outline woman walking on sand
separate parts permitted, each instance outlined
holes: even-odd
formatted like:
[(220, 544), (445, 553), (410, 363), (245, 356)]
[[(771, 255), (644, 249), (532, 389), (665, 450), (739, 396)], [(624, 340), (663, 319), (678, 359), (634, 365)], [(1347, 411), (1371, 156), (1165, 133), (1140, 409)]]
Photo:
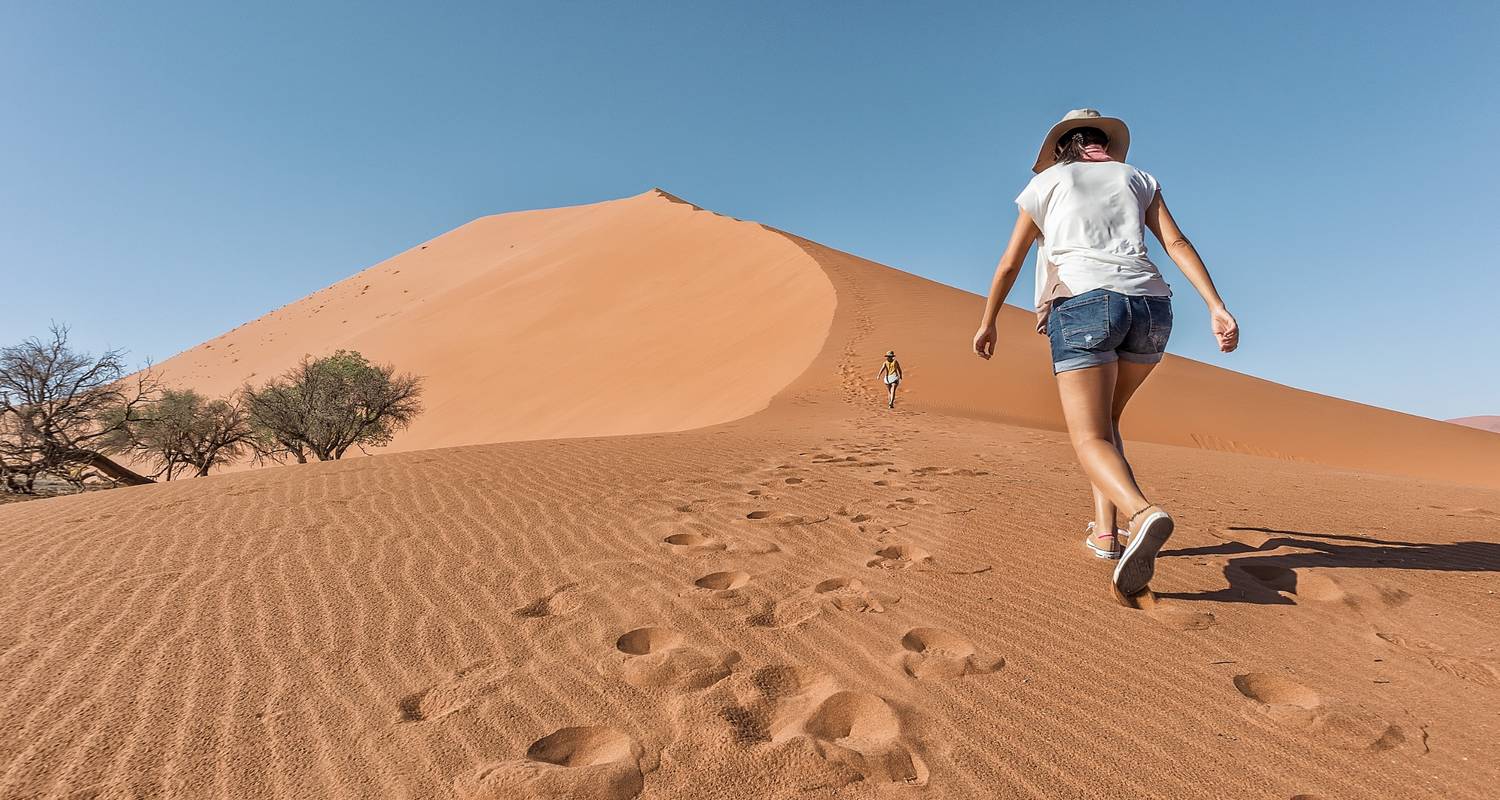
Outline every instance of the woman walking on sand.
[(882, 364), (879, 375), (888, 390), (888, 408), (893, 409), (898, 385), (902, 377), (900, 362), (895, 359), (895, 354), (893, 350), (885, 354), (885, 360)]
[[(1016, 200), (1019, 211), (1010, 241), (999, 263), (973, 348), (982, 359), (992, 357), (997, 340), (996, 317), (1033, 242), (1038, 242), (1036, 304), (1039, 332), (1047, 335), (1066, 424), (1077, 456), (1093, 487), (1096, 515), (1086, 542), (1099, 556), (1118, 560), (1113, 576), (1114, 588), (1128, 597), (1146, 589), (1153, 575), (1155, 557), (1174, 530), (1171, 516), (1143, 495), (1124, 456), (1119, 422), (1127, 403), (1162, 358), (1172, 325), (1171, 290), (1147, 254), (1144, 231), (1149, 228), (1209, 307), (1212, 331), (1222, 352), (1232, 352), (1238, 345), (1239, 327), (1221, 299), (1197, 251), (1175, 223), (1151, 174), (1125, 163), (1130, 134), (1124, 122), (1084, 108), (1068, 113), (1046, 136), (1033, 169), (1036, 174)], [(1125, 515), (1127, 531), (1117, 530), (1117, 510)], [(1130, 537), (1122, 551), (1119, 535)]]

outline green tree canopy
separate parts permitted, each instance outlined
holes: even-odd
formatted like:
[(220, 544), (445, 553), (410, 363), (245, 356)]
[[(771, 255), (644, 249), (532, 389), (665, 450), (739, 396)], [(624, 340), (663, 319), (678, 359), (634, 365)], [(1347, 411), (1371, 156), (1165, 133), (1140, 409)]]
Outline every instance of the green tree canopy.
[(342, 350), (318, 359), (306, 357), (296, 366), (258, 388), (247, 387), (243, 392), (244, 404), (249, 415), (256, 448), (262, 456), (278, 460), (289, 456), (304, 464), (310, 456), (322, 461), (340, 459), (351, 447), (363, 448), (387, 444), (396, 432), (407, 427), (420, 412), (421, 378), (408, 374), (396, 374), (390, 365), (374, 365), (358, 352)]

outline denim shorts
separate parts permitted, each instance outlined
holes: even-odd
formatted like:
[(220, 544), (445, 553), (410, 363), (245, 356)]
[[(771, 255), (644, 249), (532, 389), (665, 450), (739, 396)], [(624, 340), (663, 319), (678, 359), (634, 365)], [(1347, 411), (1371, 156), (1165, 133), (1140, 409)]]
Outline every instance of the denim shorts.
[(1046, 322), (1055, 374), (1122, 360), (1138, 363), (1152, 364), (1161, 362), (1171, 330), (1173, 318), (1170, 297), (1129, 296), (1105, 289), (1098, 289), (1076, 296), (1055, 301)]

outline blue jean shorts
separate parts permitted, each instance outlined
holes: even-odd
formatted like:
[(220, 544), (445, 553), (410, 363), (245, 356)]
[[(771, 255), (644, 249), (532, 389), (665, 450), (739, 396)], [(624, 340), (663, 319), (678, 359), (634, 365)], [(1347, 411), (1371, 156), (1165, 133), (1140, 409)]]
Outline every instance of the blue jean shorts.
[(1120, 360), (1150, 364), (1161, 362), (1171, 330), (1173, 318), (1170, 297), (1129, 296), (1105, 289), (1097, 289), (1076, 296), (1055, 301), (1048, 317), (1047, 328), (1055, 374), (1104, 364)]

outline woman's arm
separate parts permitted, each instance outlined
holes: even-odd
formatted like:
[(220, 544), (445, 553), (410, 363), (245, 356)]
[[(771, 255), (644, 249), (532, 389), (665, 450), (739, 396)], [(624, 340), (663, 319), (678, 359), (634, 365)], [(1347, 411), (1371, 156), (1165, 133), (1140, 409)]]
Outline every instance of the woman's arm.
[(1146, 211), (1145, 223), (1161, 243), (1169, 256), (1193, 285), (1209, 308), (1212, 330), (1222, 352), (1230, 352), (1237, 348), (1239, 332), (1237, 322), (1227, 309), (1217, 290), (1207, 269), (1192, 243), (1179, 228), (1158, 191)]
[(993, 279), (981, 324), (973, 342), (974, 352), (983, 358), (989, 359), (993, 354), (997, 336), (996, 320), (1001, 307), (1018, 276), (1024, 259), (1040, 232), (1029, 214), (1020, 209), (1009, 243), (999, 262)]

